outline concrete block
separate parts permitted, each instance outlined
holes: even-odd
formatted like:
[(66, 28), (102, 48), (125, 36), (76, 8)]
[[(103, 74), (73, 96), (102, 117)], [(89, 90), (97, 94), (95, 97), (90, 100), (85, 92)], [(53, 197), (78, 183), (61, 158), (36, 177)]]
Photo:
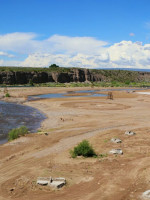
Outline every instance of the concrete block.
[(58, 178), (52, 179), (52, 183), (51, 181), (50, 186), (55, 188), (59, 188), (63, 187), (66, 183), (66, 179), (64, 178), (60, 178), (62, 177)]
[(118, 138), (113, 138), (112, 137), (111, 142), (116, 143), (122, 143), (122, 141)]
[(142, 195), (142, 198), (145, 199), (150, 199), (150, 190), (145, 191)]
[(50, 184), (52, 180), (52, 178), (50, 177), (46, 178), (48, 177), (38, 177), (37, 180), (37, 184), (42, 185), (50, 185)]
[(123, 153), (124, 152), (120, 149), (113, 149), (108, 153), (113, 154), (118, 154), (122, 155)]
[(131, 131), (127, 131), (126, 130), (125, 135), (127, 135), (131, 136), (137, 134)]

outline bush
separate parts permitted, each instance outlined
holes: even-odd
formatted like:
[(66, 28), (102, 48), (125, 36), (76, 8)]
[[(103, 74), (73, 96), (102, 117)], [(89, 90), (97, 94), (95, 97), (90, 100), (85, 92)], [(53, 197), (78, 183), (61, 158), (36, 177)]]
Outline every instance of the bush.
[(70, 153), (73, 159), (74, 158), (78, 156), (91, 157), (95, 157), (96, 155), (95, 151), (94, 151), (92, 146), (91, 146), (87, 140), (84, 140), (80, 143), (75, 147), (74, 146), (74, 150), (70, 151)]
[(15, 139), (21, 136), (23, 136), (28, 133), (28, 128), (24, 126), (19, 127), (21, 128), (12, 129), (8, 134), (8, 140), (10, 141)]
[(5, 97), (10, 97), (10, 95), (11, 94), (7, 93), (6, 92)]
[(131, 84), (130, 83), (130, 80), (126, 80), (125, 83), (127, 85)]

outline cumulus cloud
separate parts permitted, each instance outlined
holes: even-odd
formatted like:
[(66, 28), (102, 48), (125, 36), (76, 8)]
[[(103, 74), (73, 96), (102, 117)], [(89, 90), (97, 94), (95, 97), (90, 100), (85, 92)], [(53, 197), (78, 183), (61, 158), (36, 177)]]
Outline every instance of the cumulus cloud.
[(143, 46), (141, 42), (136, 42), (134, 43), (130, 41), (123, 41), (119, 43), (117, 43), (115, 44), (110, 47), (109, 48), (109, 52), (111, 63), (119, 67), (120, 66), (130, 67), (141, 68), (148, 68), (150, 67), (149, 65), (150, 63), (146, 62), (144, 64), (143, 60), (147, 61), (148, 57), (149, 58), (148, 54), (150, 53), (149, 44), (144, 45)]
[(123, 41), (116, 43), (110, 45), (108, 42), (99, 40), (95, 38), (91, 37), (71, 37), (67, 36), (55, 35), (43, 40), (38, 39), (38, 35), (31, 33), (9, 33), (11, 34), (0, 35), (0, 56), (3, 57), (3, 56), (11, 58), (13, 55), (7, 52), (14, 52), (18, 57), (23, 54), (27, 56), (23, 61), (0, 59), (0, 65), (13, 65), (37, 67), (45, 67), (51, 64), (55, 63), (61, 66), (68, 67), (77, 67), (98, 68), (119, 67), (130, 68), (128, 67), (137, 68), (150, 68), (150, 61), (149, 57), (150, 53), (150, 44), (143, 44), (139, 41), (135, 42), (129, 41)]
[(53, 55), (55, 54), (43, 54), (38, 53), (30, 55), (29, 55), (27, 59), (20, 64), (23, 66), (31, 66), (31, 62), (32, 64), (32, 66), (42, 67), (45, 66), (49, 66), (50, 64), (57, 63), (57, 65), (65, 67), (85, 67), (89, 66), (96, 67), (96, 65), (94, 63), (95, 57), (89, 59), (89, 56), (84, 54), (77, 54), (73, 56), (71, 55), (59, 54)]

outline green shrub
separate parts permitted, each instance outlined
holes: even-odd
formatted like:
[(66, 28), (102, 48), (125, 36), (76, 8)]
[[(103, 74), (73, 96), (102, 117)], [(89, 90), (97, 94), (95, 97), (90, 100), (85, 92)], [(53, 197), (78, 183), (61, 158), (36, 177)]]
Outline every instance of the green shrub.
[(130, 80), (126, 80), (125, 83), (127, 85), (131, 84), (130, 83)]
[(10, 95), (11, 94), (7, 93), (6, 92), (5, 97), (10, 97)]
[(8, 137), (9, 142), (10, 141), (15, 139), (21, 136), (23, 136), (28, 133), (28, 128), (24, 126), (19, 127), (21, 128), (12, 129), (10, 132), (9, 130)]
[(92, 146), (91, 146), (87, 140), (84, 140), (75, 147), (74, 148), (71, 152), (70, 150), (70, 153), (73, 159), (74, 158), (78, 156), (91, 157), (95, 157), (96, 155), (95, 151), (94, 151)]

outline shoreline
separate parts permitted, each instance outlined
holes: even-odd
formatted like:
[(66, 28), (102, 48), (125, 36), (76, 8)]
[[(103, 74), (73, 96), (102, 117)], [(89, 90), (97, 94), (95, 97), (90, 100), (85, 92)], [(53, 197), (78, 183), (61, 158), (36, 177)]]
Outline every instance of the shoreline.
[[(11, 94), (11, 97), (5, 97), (0, 99), (2, 101), (6, 102), (13, 103), (26, 106), (33, 108), (37, 110), (46, 117), (40, 124), (40, 125), (39, 129), (43, 131), (49, 129), (57, 128), (61, 126), (60, 125), (58, 122), (54, 123), (51, 125), (49, 125), (48, 121), (53, 118), (50, 117), (51, 113), (48, 113), (46, 109), (43, 107), (45, 102), (47, 101), (48, 102), (61, 101), (61, 98), (55, 98), (51, 99), (47, 98), (42, 99), (42, 98), (34, 100), (29, 101), (27, 100), (28, 96), (40, 95), (44, 94), (53, 93), (55, 92), (56, 94), (61, 92), (62, 93), (66, 93), (64, 97), (65, 98), (66, 96), (70, 96), (70, 101), (75, 99), (74, 98), (74, 95), (70, 94), (69, 93), (69, 92), (89, 90), (102, 90), (107, 89), (108, 91), (100, 91), (95, 92), (98, 93), (107, 94), (110, 88), (114, 90), (111, 92), (115, 93), (119, 90), (123, 89), (126, 90), (131, 89), (130, 87), (128, 88), (123, 87), (117, 88), (119, 87), (114, 88), (96, 87), (93, 88), (89, 87), (75, 87), (71, 88), (57, 87), (59, 88), (53, 87), (54, 88), (41, 87), (44, 89), (42, 92), (40, 87), (36, 87), (22, 88), (12, 87), (8, 89)], [(75, 95), (79, 96), (77, 97), (75, 97), (77, 101), (78, 98), (83, 99), (89, 98), (88, 97), (80, 97), (83, 94), (81, 93)], [(92, 101), (92, 98), (103, 99), (107, 98), (102, 96), (100, 97), (91, 97), (91, 99)], [(0, 89), (0, 94), (2, 97), (2, 92)], [(138, 88), (132, 88), (133, 90), (136, 89), (140, 89)], [(62, 116), (61, 112), (60, 114), (59, 112), (60, 117)], [(22, 89), (24, 89), (27, 91), (22, 91)], [(143, 92), (143, 94), (146, 94), (146, 92)], [(35, 91), (32, 90), (35, 89)], [(19, 96), (20, 94), (21, 96), (21, 97)], [(119, 97), (120, 98), (118, 95), (117, 98)], [(148, 90), (147, 88), (146, 91)], [(139, 94), (141, 93), (140, 91)]]
[[(12, 141), (8, 141), (8, 132), (13, 129), (17, 128), (21, 126), (26, 126), (29, 130), (30, 133), (36, 133), (39, 128), (40, 130), (42, 122), (47, 118), (46, 114), (43, 111), (36, 108), (30, 105), (26, 105), (25, 103), (21, 103), (17, 101), (5, 101), (4, 99), (0, 101), (1, 106), (2, 106), (2, 111), (1, 115), (3, 116), (3, 113), (6, 119), (3, 120), (3, 118), (0, 120), (2, 120), (1, 129), (1, 134), (0, 145), (7, 144), (5, 143), (10, 142)], [(9, 118), (10, 121), (6, 125), (10, 128), (5, 128), (7, 118)], [(11, 115), (9, 115), (9, 112), (8, 107), (11, 111)], [(14, 120), (12, 125), (12, 123), (13, 117), (14, 114), (14, 116), (15, 122)], [(18, 109), (18, 113), (16, 115), (15, 111), (16, 113)], [(5, 110), (5, 114), (3, 110), (3, 109)], [(31, 121), (33, 121), (33, 125), (31, 122)], [(3, 108), (3, 107), (7, 107), (5, 108)], [(32, 116), (33, 115), (35, 116)], [(30, 121), (29, 120), (30, 118)]]
[[(47, 121), (48, 121), (51, 119), (50, 114), (52, 113), (48, 113), (45, 108), (43, 108), (44, 103), (41, 103), (45, 101), (52, 102), (57, 101), (61, 101), (61, 98), (56, 98), (50, 99), (52, 98), (46, 98), (42, 99), (42, 98), (34, 100), (29, 101), (27, 100), (28, 96), (40, 95), (44, 94), (53, 93), (66, 93), (64, 97), (65, 98), (66, 96), (70, 96), (70, 101), (73, 100), (74, 100), (74, 95), (68, 93), (71, 91), (72, 92), (76, 91), (89, 90), (99, 90), (108, 89), (108, 91), (101, 91), (102, 94), (107, 94), (109, 90), (109, 89), (113, 89), (115, 91), (111, 91), (114, 93), (120, 89), (126, 89), (124, 90), (132, 89), (130, 88), (126, 88), (122, 87), (118, 88), (119, 87), (114, 88), (94, 87), (95, 88), (87, 87), (81, 87), (65, 88), (60, 87), (56, 88), (57, 87), (50, 88), (44, 87), (44, 89), (45, 90), (41, 91), (41, 88), (37, 87), (22, 88), (14, 88), (12, 87), (8, 89), (11, 94), (11, 97), (5, 97), (0, 99), (1, 101), (13, 103), (26, 106), (33, 108), (37, 110), (41, 113), (46, 117), (40, 124), (39, 130), (40, 129), (42, 130), (52, 128), (57, 128), (59, 127), (59, 123), (54, 123), (54, 125), (50, 126), (49, 126)], [(83, 99), (81, 98), (85, 99), (89, 97), (79, 97), (83, 94), (81, 93), (75, 95), (79, 96), (75, 99), (78, 100), (78, 98)], [(103, 96), (99, 97), (90, 97), (93, 98), (102, 99), (108, 97), (104, 97)], [(24, 90), (22, 93), (22, 89), (26, 89), (27, 91), (24, 92)], [(132, 88), (134, 90), (135, 89), (140, 89), (138, 88)], [(34, 88), (37, 91), (33, 91)], [(60, 113), (60, 118), (62, 114)], [(99, 93), (99, 92), (98, 91), (95, 93)], [(1, 93), (0, 94), (3, 92), (1, 91), (0, 90)], [(21, 96), (21, 97), (19, 96), (20, 94)], [(32, 90), (30, 91), (27, 90)], [(16, 94), (17, 92), (17, 96)]]

